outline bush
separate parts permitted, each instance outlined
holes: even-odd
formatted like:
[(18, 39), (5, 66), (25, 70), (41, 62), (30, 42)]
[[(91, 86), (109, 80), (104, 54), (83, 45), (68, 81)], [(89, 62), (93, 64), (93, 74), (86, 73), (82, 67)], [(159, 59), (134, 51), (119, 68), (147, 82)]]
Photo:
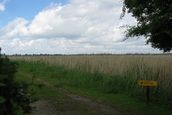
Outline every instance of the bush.
[(29, 84), (26, 82), (16, 82), (15, 79), (15, 75), (14, 75), (16, 71), (16, 63), (10, 62), (10, 61), (6, 56), (5, 58), (0, 55), (0, 113), (4, 115), (21, 115), (25, 113), (30, 113), (32, 109), (33, 108), (29, 105), (32, 103), (36, 101), (37, 99), (38, 98), (34, 97), (35, 93), (31, 90), (29, 90)]

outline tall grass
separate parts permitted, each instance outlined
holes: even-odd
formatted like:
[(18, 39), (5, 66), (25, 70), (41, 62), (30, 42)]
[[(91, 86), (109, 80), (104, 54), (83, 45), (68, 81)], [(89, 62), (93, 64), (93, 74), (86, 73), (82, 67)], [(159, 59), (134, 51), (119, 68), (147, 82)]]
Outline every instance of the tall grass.
[(23, 60), (25, 61), (20, 61), (21, 65), (25, 64), (24, 68), (30, 67), (29, 71), (36, 71), (42, 76), (47, 76), (54, 77), (62, 83), (70, 84), (71, 86), (83, 88), (90, 88), (98, 90), (104, 93), (124, 93), (141, 99), (145, 98), (145, 87), (138, 86), (138, 80), (153, 80), (158, 82), (158, 87), (151, 88), (151, 96), (153, 97), (152, 101), (157, 102), (162, 102), (171, 103), (172, 92), (171, 87), (172, 89), (172, 55), (91, 55), (89, 56), (12, 56), (8, 58), (15, 60)]

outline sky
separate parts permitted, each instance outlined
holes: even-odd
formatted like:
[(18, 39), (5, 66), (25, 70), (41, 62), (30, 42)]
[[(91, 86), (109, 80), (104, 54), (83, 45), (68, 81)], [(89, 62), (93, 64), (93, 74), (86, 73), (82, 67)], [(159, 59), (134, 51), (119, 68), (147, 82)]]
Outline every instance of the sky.
[(124, 18), (120, 21), (120, 16), (122, 12), (122, 0), (0, 0), (0, 46), (2, 49), (1, 53), (10, 55), (15, 54), (92, 54), (107, 53), (114, 54), (137, 53), (162, 53), (162, 51), (153, 48), (149, 45), (146, 45), (146, 40), (144, 37), (136, 38), (130, 38), (124, 41), (122, 40), (125, 38), (124, 34), (125, 28), (119, 28), (125, 24), (134, 25), (138, 22), (130, 14), (126, 14)]

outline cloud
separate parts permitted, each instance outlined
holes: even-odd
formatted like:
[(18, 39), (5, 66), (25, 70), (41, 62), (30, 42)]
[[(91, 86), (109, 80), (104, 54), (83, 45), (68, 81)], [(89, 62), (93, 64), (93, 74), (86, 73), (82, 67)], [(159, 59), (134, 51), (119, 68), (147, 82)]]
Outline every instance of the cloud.
[(111, 37), (111, 40), (113, 36), (114, 37), (113, 33), (116, 21), (118, 22), (121, 9), (121, 5), (119, 2), (115, 2), (112, 0), (104, 1), (106, 0), (95, 0), (91, 1), (81, 0), (82, 1), (75, 0), (71, 0), (69, 4), (62, 6), (60, 4), (52, 3), (46, 8), (42, 11), (38, 13), (28, 26), (25, 25), (27, 25), (29, 21), (28, 21), (23, 18), (18, 18), (11, 22), (5, 27), (3, 28), (3, 32), (6, 33), (4, 36), (0, 36), (4, 38), (4, 37), (8, 38), (21, 37), (45, 38), (55, 38), (60, 37), (58, 38), (77, 39), (82, 38), (84, 37), (90, 39), (95, 39), (102, 38), (103, 36), (107, 38)]
[(57, 6), (57, 7), (46, 10), (44, 10), (38, 14), (28, 27), (28, 31), (29, 35), (39, 38), (42, 37), (50, 38), (59, 37), (61, 38), (62, 37), (70, 39), (78, 38), (83, 35), (81, 34), (85, 31), (86, 31), (87, 26), (87, 22), (83, 19), (73, 16), (68, 16), (68, 14), (63, 13), (63, 7), (61, 6)]
[(25, 39), (15, 38), (11, 40), (7, 39), (0, 40), (0, 45), (2, 48), (2, 53), (13, 54), (47, 54), (45, 53), (52, 54), (81, 54), (104, 53), (114, 53), (118, 54), (131, 53), (159, 53), (159, 51), (151, 48), (150, 46), (146, 46), (141, 44), (136, 45), (132, 43), (128, 43), (122, 42), (110, 44), (106, 46), (102, 45), (97, 45), (88, 43), (88, 42), (83, 44), (72, 40), (64, 39), (66, 38), (54, 39), (50, 39), (52, 40), (46, 39), (35, 39), (37, 40), (31, 39)]
[[(124, 29), (120, 29), (119, 27), (124, 24), (133, 24), (137, 21), (128, 14), (122, 19), (124, 20), (119, 20), (122, 9), (122, 2), (115, 0), (70, 0), (69, 4), (63, 5), (55, 3), (52, 3), (47, 7), (37, 14), (33, 20), (27, 20), (23, 18), (17, 18), (4, 27), (0, 29), (0, 46), (6, 47), (5, 51), (12, 53), (12, 54), (16, 52), (21, 53), (56, 53), (68, 54), (87, 53), (111, 53), (144, 52), (149, 52), (150, 46), (145, 48), (145, 40), (141, 38), (142, 43), (139, 40), (133, 39), (122, 42), (124, 35), (123, 36)], [(6, 46), (3, 44), (8, 44)], [(9, 48), (13, 50), (9, 50)]]
[(5, 9), (4, 5), (0, 3), (0, 11), (4, 11)]
[(4, 2), (0, 3), (0, 10), (2, 13), (5, 9), (5, 4), (7, 1), (8, 0), (4, 0), (2, 1)]
[(1, 39), (6, 39), (13, 38), (17, 36), (21, 37), (26, 35), (28, 31), (27, 30), (26, 24), (28, 24), (28, 21), (23, 18), (17, 18), (11, 22), (8, 23), (8, 25), (0, 29), (0, 34), (2, 34), (2, 36), (0, 36)]

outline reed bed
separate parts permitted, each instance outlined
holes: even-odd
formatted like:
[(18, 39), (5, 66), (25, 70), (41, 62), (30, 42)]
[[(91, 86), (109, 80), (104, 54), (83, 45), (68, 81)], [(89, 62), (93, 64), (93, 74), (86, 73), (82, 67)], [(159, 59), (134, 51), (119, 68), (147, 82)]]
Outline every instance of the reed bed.
[(96, 55), (90, 56), (10, 56), (9, 58), (13, 60), (23, 60), (31, 62), (38, 61), (44, 62), (45, 63), (49, 65), (58, 66), (64, 66), (70, 69), (76, 69), (80, 71), (93, 72), (97, 71), (104, 74), (122, 75), (127, 74), (136, 78), (140, 77), (138, 78), (153, 80), (163, 81), (167, 84), (170, 79), (172, 79), (172, 55)]
[[(172, 55), (76, 55), (72, 56), (62, 55), (60, 56), (10, 56), (8, 57), (12, 60), (23, 60), (29, 62), (43, 63), (47, 65), (48, 66), (55, 66), (64, 67), (70, 69), (74, 69), (80, 72), (96, 73), (97, 72), (103, 75), (106, 75), (113, 76), (106, 79), (102, 83), (106, 85), (108, 90), (111, 89), (116, 88), (112, 86), (119, 83), (120, 90), (131, 91), (132, 91), (133, 88), (133, 93), (130, 95), (142, 95), (144, 91), (144, 87), (139, 87), (138, 84), (138, 80), (150, 80), (157, 81), (158, 83), (158, 87), (151, 91), (154, 93), (152, 95), (156, 95), (158, 100), (159, 93), (161, 98), (166, 98), (167, 103), (169, 98), (170, 100), (172, 96)], [(118, 79), (114, 78), (115, 76), (117, 77), (118, 75)], [(79, 82), (84, 81), (83, 79)], [(78, 81), (74, 81), (75, 83)]]

